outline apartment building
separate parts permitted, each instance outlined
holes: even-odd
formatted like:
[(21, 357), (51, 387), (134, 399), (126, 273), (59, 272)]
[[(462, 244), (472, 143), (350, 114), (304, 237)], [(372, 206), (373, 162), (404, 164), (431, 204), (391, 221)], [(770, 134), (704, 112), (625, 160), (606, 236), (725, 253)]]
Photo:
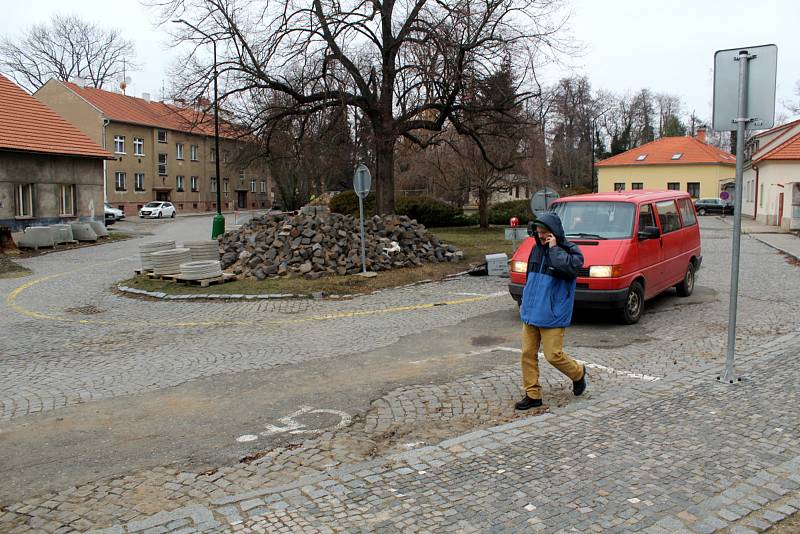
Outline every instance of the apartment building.
[(105, 195), (108, 202), (130, 214), (135, 214), (142, 205), (151, 200), (171, 201), (180, 212), (199, 212), (216, 211), (216, 189), (221, 186), (222, 210), (242, 210), (271, 208), (273, 201), (266, 165), (246, 156), (250, 147), (230, 123), (220, 121), (220, 178), (216, 177), (213, 116), (194, 106), (171, 104), (153, 100), (146, 93), (140, 98), (84, 86), (80, 81), (67, 82), (51, 79), (33, 95), (102, 146), (115, 157), (105, 165)]

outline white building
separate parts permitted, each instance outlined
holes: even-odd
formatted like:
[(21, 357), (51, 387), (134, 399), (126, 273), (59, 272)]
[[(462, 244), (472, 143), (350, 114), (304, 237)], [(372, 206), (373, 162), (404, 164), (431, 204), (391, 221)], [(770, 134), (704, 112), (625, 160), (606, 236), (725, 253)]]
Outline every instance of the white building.
[(743, 175), (743, 185), (742, 214), (753, 218), (759, 222), (788, 229), (800, 229), (800, 119), (757, 134), (749, 140), (746, 149), (746, 163)]

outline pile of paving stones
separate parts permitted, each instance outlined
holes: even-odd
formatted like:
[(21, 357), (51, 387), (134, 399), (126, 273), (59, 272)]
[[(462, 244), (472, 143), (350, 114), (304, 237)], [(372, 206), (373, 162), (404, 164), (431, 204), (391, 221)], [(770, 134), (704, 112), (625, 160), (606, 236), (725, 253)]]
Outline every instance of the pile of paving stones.
[[(253, 219), (234, 232), (227, 233), (219, 238), (222, 255), (222, 269), (258, 279), (277, 276), (303, 276), (310, 279), (316, 279), (326, 275), (338, 275), (355, 274), (361, 271), (359, 219), (339, 214), (311, 215), (301, 213), (297, 215), (265, 215)], [(373, 216), (365, 220), (366, 266), (368, 271), (380, 271), (398, 268), (419, 266), (423, 263), (457, 261), (464, 255), (456, 247), (442, 243), (422, 225), (407, 216)]]

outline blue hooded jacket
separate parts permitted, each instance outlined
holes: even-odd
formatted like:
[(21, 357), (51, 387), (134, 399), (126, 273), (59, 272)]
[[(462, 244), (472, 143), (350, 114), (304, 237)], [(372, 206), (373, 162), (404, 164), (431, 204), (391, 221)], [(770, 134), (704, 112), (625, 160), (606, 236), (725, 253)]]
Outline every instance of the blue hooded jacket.
[(566, 240), (562, 224), (556, 213), (548, 212), (537, 218), (536, 222), (548, 228), (556, 237), (557, 245), (552, 248), (541, 243), (536, 233), (532, 234), (537, 244), (532, 249), (528, 262), (527, 279), (520, 308), (520, 316), (524, 323), (543, 328), (554, 328), (565, 327), (570, 325), (573, 309), (577, 270), (582, 267), (584, 259), (578, 246)]

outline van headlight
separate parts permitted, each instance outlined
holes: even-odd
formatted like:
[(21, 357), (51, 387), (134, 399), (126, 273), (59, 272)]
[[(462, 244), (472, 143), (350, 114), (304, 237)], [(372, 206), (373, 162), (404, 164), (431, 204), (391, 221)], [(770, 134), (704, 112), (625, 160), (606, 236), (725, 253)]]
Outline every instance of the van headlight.
[(617, 277), (621, 276), (622, 272), (622, 265), (612, 265), (610, 266), (591, 266), (589, 269), (589, 276), (593, 278), (606, 278)]
[(528, 264), (524, 261), (511, 261), (511, 271), (517, 273), (526, 273)]

